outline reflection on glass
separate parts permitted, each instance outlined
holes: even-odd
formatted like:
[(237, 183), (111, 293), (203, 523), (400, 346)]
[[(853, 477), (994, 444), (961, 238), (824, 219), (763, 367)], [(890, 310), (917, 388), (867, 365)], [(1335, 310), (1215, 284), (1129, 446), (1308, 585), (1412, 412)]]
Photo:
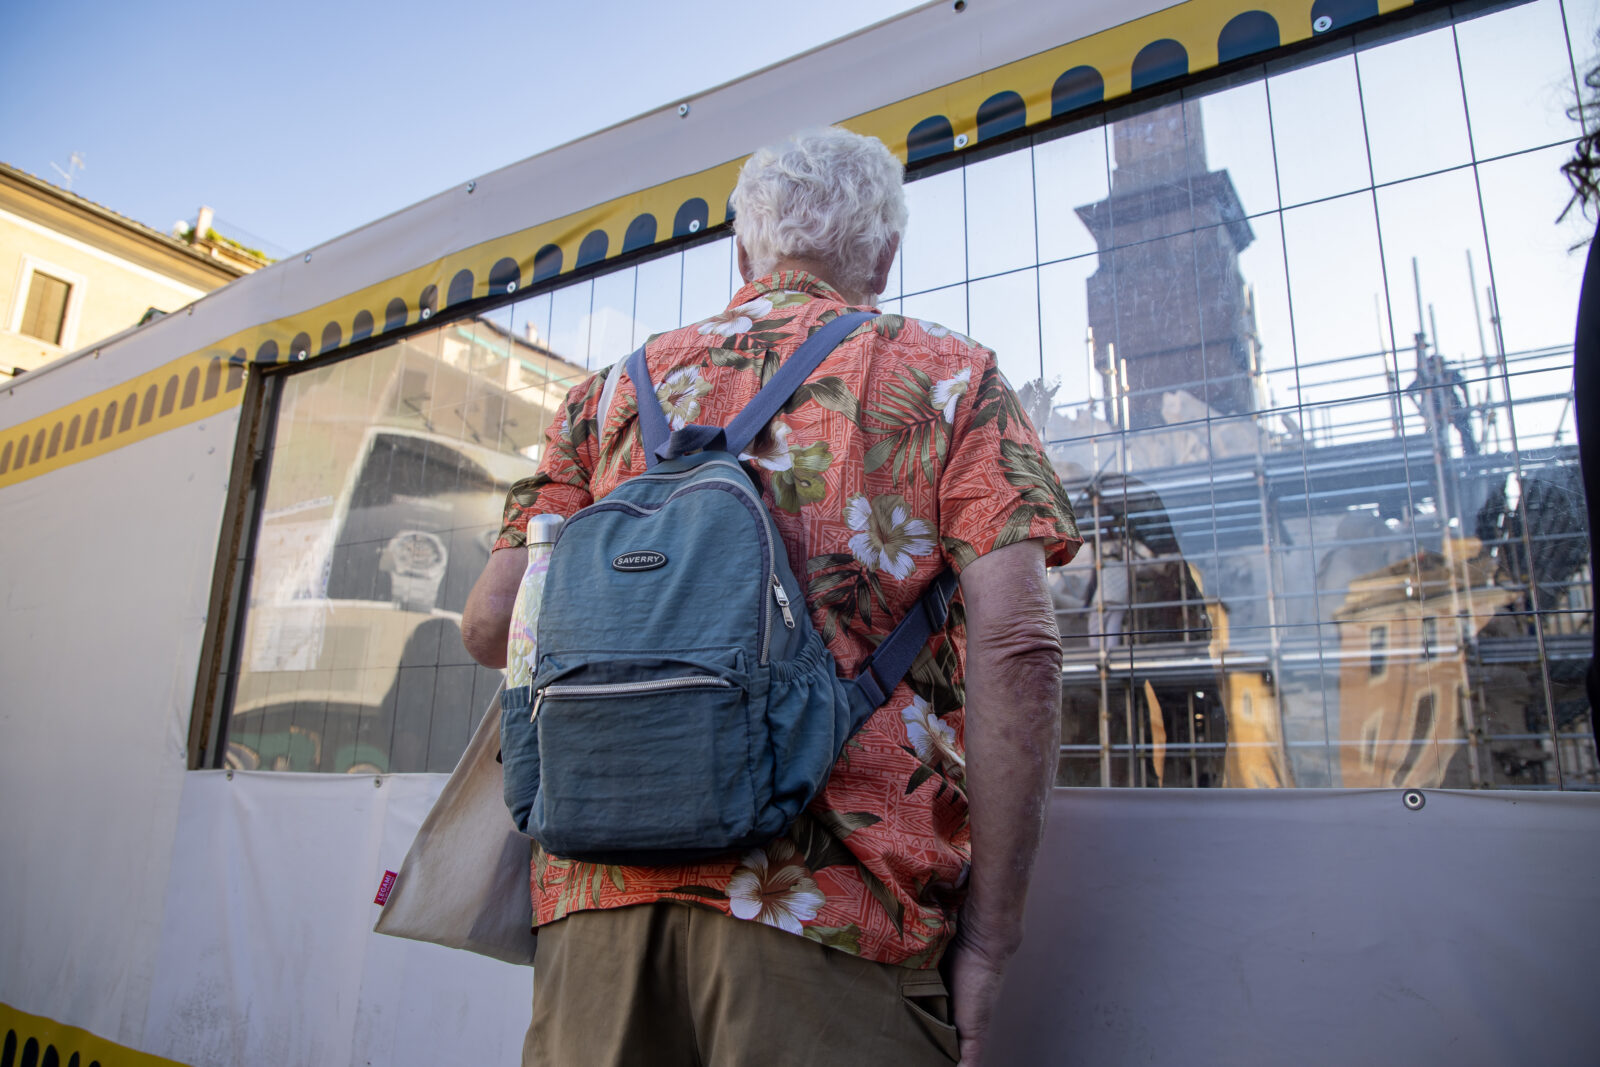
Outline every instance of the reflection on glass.
[(967, 297), (965, 284), (905, 297), (902, 302), (903, 314), (910, 318), (914, 318), (962, 333), (967, 333)]
[(539, 434), (565, 395), (539, 385), (544, 378), (575, 379), (582, 369), (555, 359), (515, 326), (516, 314), (503, 309), (490, 317), (452, 322), (362, 358), (305, 371), (288, 380), (271, 455), (272, 475), (262, 509), (238, 679), (227, 738), (228, 765), (251, 768), (361, 772), (448, 770), (461, 753), (480, 693), (486, 699), (496, 675), (472, 664), (461, 645), (459, 614), (498, 530), (501, 501), (511, 482), (533, 472)]
[(1210, 169), (1228, 174), (1245, 214), (1252, 216), (1279, 208), (1276, 168), (1272, 148), (1272, 132), (1265, 83), (1259, 79), (1248, 83), (1199, 97), (1203, 128), (1204, 146)]
[(995, 351), (998, 366), (1009, 382), (1019, 389), (1030, 383), (1036, 384), (1041, 376), (1036, 273), (1030, 269), (972, 282), (968, 287), (969, 331), (979, 342)]
[(1344, 56), (1272, 76), (1267, 81), (1282, 202), (1286, 207), (1349, 192), (1371, 184), (1354, 57)]
[(586, 369), (590, 340), (591, 312), (593, 305), (593, 281), (585, 281), (554, 290), (551, 295), (552, 301), (551, 325), (547, 336), (549, 348), (571, 366)]
[(1579, 212), (1570, 213), (1562, 225), (1553, 224), (1571, 193), (1559, 169), (1569, 153), (1563, 146), (1487, 162), (1477, 167), (1493, 269), (1492, 279), (1480, 279), (1479, 285), (1492, 285), (1492, 307), (1486, 307), (1485, 314), (1498, 318), (1497, 331), (1508, 355), (1573, 342), (1574, 311), (1583, 270), (1584, 250), (1573, 248), (1593, 233)]
[(1471, 158), (1452, 28), (1446, 27), (1362, 51), (1357, 57), (1366, 129), (1374, 180), (1380, 184), (1454, 167), (1468, 162)]
[[(1582, 131), (1566, 113), (1576, 97), (1559, 0), (1539, 0), (1465, 21), (1456, 28), (1462, 74), (1476, 157), (1486, 159), (1574, 138)], [(1593, 64), (1582, 57), (1594, 55), (1594, 29), (1590, 29), (1571, 40), (1580, 60), (1576, 69), (1580, 78)], [(1585, 8), (1594, 11), (1593, 4), (1568, 3), (1569, 13)]]
[(1013, 151), (965, 167), (965, 191), (967, 247), (967, 277), (980, 278), (1033, 265), (1036, 261), (1033, 178), (1030, 154), (1026, 152)]
[(693, 247), (683, 253), (681, 320), (685, 323), (696, 322), (723, 311), (742, 282), (737, 274), (734, 253), (734, 239), (729, 237), (707, 244)]
[(1106, 200), (1110, 192), (1110, 165), (1105, 126), (1096, 125), (1088, 129), (1039, 141), (1033, 148), (1039, 255), (1041, 264), (1094, 252), (1097, 246), (1091, 233), (1077, 212), (1077, 207)]
[(635, 291), (635, 272), (631, 267), (620, 271), (598, 277), (595, 284), (587, 368), (592, 371), (600, 370), (625, 357), (633, 350)]
[(1048, 384), (1060, 383), (1053, 400), (1054, 412), (1046, 424), (1038, 427), (1047, 440), (1086, 437), (1106, 427), (1094, 428), (1094, 418), (1107, 419), (1104, 406), (1107, 395), (1103, 390), (1100, 376), (1094, 373), (1092, 356), (1093, 342), (1084, 295), (1088, 280), (1098, 269), (1098, 256), (1091, 255), (1039, 267), (1039, 302), (1043, 378)]
[(681, 325), (680, 308), (683, 274), (682, 254), (675, 254), (641, 263), (637, 269), (634, 322), (630, 345), (636, 347), (644, 342), (649, 336), (674, 329)]
[(910, 183), (905, 188), (909, 217), (908, 228), (901, 248), (902, 290), (909, 295), (946, 286), (966, 279), (965, 217), (963, 173), (959, 170), (953, 170)]
[[(1566, 201), (1561, 146), (1522, 151), (1561, 127), (1560, 102), (1527, 91), (1569, 77), (1554, 0), (1541, 0), (1410, 37), (1359, 44), (1353, 53), (1147, 102), (911, 183), (908, 244), (882, 307), (971, 335), (995, 349), (1074, 505), (1086, 545), (1048, 580), (1063, 640), (1061, 784), (1165, 787), (1598, 786), (1582, 677), (1594, 615), (1571, 408), (1571, 332), (1587, 222), (1552, 223)], [(651, 333), (720, 311), (736, 283), (726, 237), (285, 380), (228, 740), (235, 765), (357, 770), (447, 768), (497, 679), (464, 658), (456, 613), (485, 555), (506, 483), (531, 467), (568, 388)], [(1479, 153), (1519, 153), (1474, 164), (1465, 151), (1462, 93)]]

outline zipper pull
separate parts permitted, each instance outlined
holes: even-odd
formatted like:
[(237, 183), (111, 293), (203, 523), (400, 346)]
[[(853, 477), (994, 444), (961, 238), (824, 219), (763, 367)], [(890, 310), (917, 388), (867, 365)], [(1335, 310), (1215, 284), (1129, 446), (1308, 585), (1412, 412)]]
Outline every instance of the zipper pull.
[(779, 579), (774, 575), (771, 580), (774, 597), (779, 607), (786, 627), (791, 630), (795, 628), (795, 620), (791, 610), (791, 602), (784, 590)]
[(536, 719), (546, 691), (542, 688), (536, 691), (536, 698), (534, 702), (530, 716), (529, 723), (532, 724)]

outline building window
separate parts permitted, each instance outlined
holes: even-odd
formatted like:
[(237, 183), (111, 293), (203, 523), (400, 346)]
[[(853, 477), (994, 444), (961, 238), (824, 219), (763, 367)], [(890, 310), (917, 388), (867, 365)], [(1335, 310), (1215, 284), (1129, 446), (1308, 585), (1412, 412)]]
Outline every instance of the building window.
[(1373, 678), (1381, 678), (1386, 674), (1387, 658), (1388, 627), (1383, 625), (1372, 627), (1369, 637), (1369, 675)]
[(1411, 743), (1401, 764), (1394, 774), (1393, 785), (1402, 786), (1415, 768), (1432, 735), (1436, 711), (1434, 693), (1430, 690), (1420, 695), (1417, 699), (1414, 716)]
[(1427, 616), (1422, 619), (1422, 653), (1424, 660), (1431, 660), (1434, 656), (1438, 640), (1438, 634), (1437, 617)]
[(69, 282), (38, 270), (31, 273), (19, 332), (54, 345), (61, 345), (68, 306), (73, 287)]
[(10, 332), (67, 350), (75, 344), (81, 305), (85, 288), (84, 278), (55, 264), (23, 254), (5, 326)]

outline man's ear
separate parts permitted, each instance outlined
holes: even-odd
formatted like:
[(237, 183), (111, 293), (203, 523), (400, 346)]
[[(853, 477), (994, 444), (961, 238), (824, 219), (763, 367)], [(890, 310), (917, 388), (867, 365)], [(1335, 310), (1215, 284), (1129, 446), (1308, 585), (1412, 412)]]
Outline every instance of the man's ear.
[(744, 282), (748, 283), (754, 280), (750, 260), (742, 241), (736, 238), (737, 261), (740, 274)]
[(900, 236), (897, 234), (892, 236), (874, 264), (874, 271), (871, 279), (872, 293), (874, 297), (881, 294), (887, 290), (889, 276), (893, 266), (900, 242)]

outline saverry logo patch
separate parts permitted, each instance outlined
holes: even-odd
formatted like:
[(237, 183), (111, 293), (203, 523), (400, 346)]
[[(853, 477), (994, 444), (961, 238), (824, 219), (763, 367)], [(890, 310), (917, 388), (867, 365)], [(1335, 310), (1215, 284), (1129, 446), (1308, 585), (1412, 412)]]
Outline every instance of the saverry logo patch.
[(625, 553), (615, 558), (612, 562), (613, 569), (630, 572), (651, 570), (660, 568), (668, 562), (668, 558), (662, 553), (650, 550), (642, 550)]

